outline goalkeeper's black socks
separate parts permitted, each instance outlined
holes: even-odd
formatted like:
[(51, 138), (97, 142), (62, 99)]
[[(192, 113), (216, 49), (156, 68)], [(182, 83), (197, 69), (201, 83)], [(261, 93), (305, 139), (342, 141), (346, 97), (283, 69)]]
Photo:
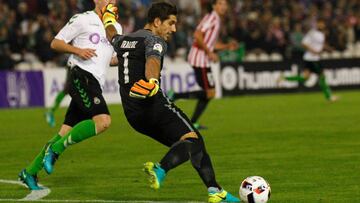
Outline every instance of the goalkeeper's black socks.
[(176, 167), (190, 159), (193, 166), (197, 171), (204, 183), (208, 187), (213, 187), (222, 188), (216, 183), (215, 175), (210, 158), (206, 151), (204, 143), (201, 135), (197, 135), (200, 137), (197, 139), (193, 138), (189, 138), (185, 140), (181, 140), (174, 144), (168, 152), (160, 162), (161, 168), (167, 172), (172, 169)]
[(194, 141), (193, 142), (190, 159), (191, 159), (192, 166), (196, 169), (199, 175), (203, 181), (207, 188), (212, 187), (216, 187), (221, 189), (220, 185), (216, 182), (215, 174), (211, 161), (210, 157), (206, 150), (205, 145), (205, 144), (201, 135), (200, 134), (198, 139), (188, 139), (192, 141)]
[(210, 100), (208, 99), (202, 99), (198, 100), (198, 101), (196, 105), (195, 110), (192, 116), (191, 121), (192, 123), (196, 123), (199, 118), (202, 114), (206, 108)]
[(165, 170), (165, 172), (167, 172), (171, 169), (172, 169), (185, 162), (189, 160), (190, 156), (190, 155), (189, 151), (192, 143), (189, 141), (185, 140), (181, 140), (181, 141), (176, 142), (170, 149), (160, 162), (161, 168)]

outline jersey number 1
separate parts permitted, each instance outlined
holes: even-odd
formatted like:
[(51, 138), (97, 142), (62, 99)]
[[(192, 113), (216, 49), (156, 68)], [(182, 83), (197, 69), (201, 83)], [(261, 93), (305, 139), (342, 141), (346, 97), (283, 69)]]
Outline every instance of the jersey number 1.
[(125, 84), (129, 83), (129, 69), (128, 67), (129, 63), (128, 65), (129, 59), (128, 61), (129, 52), (125, 52), (122, 56), (124, 58), (124, 62), (123, 67), (124, 65), (124, 72), (123, 70), (124, 76), (124, 82)]

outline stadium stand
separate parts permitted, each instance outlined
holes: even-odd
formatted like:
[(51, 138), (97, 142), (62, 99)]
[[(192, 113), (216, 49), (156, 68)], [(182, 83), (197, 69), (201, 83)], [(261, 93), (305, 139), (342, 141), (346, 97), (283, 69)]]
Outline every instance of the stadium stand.
[[(356, 0), (299, 0), (295, 1), (277, 0), (230, 0), (232, 10), (226, 20), (226, 26), (221, 34), (222, 39), (226, 41), (231, 37), (244, 44), (246, 48), (246, 54), (256, 54), (255, 60), (271, 60), (292, 59), (302, 55), (301, 40), (305, 33), (313, 24), (315, 19), (320, 17), (326, 20), (327, 24), (326, 37), (332, 50), (337, 50), (333, 53), (323, 53), (324, 58), (359, 57), (360, 53), (360, 1)], [(73, 14), (92, 8), (92, 0), (50, 0), (46, 1), (38, 0), (0, 0), (0, 53), (0, 69), (26, 68), (22, 63), (29, 63), (31, 67), (51, 67), (51, 63), (57, 66), (65, 66), (66, 58), (50, 49), (49, 45), (53, 37)], [(209, 0), (171, 0), (180, 7), (178, 30), (169, 44), (169, 56), (173, 58), (178, 57), (186, 57), (186, 53), (192, 42), (192, 34), (198, 21), (207, 11)], [(123, 26), (125, 32), (131, 32), (143, 26), (146, 20), (145, 11), (150, 4), (152, 0), (127, 0), (119, 2), (119, 21)], [(251, 55), (245, 58), (252, 60), (255, 58)], [(50, 61), (50, 65), (39, 65), (39, 63), (46, 64)], [(279, 57), (276, 53), (281, 53)]]

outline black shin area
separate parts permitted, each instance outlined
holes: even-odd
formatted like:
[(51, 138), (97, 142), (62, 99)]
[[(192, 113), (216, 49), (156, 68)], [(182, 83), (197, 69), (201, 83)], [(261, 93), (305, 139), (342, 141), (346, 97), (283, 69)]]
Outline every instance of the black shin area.
[(191, 146), (192, 143), (190, 141), (186, 140), (180, 140), (171, 146), (170, 150), (168, 152), (163, 158), (160, 162), (161, 168), (163, 168), (166, 172), (189, 160), (190, 156), (190, 153), (189, 153)]
[(192, 148), (190, 154), (190, 159), (193, 166), (197, 171), (204, 183), (208, 188), (211, 187), (216, 187), (220, 189), (222, 188), (219, 185), (216, 181), (215, 174), (211, 161), (210, 157), (207, 152), (205, 148), (205, 144), (200, 134), (198, 139), (191, 138), (187, 140), (192, 141)]
[(204, 142), (202, 137), (198, 134), (199, 138), (188, 138), (184, 140), (179, 141), (174, 144), (160, 162), (161, 167), (167, 172), (190, 159), (193, 166), (197, 171), (204, 183), (208, 187), (214, 187), (221, 188), (216, 181), (215, 176), (214, 170), (209, 156), (206, 151)]

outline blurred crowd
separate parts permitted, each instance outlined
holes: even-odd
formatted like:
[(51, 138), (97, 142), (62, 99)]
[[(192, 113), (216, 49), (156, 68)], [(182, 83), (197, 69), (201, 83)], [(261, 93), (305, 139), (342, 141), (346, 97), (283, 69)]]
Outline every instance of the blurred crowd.
[[(289, 59), (299, 56), (303, 53), (301, 41), (306, 32), (313, 26), (316, 18), (324, 18), (327, 24), (326, 35), (329, 48), (335, 50), (344, 50), (349, 46), (360, 40), (360, 0), (229, 0), (231, 6), (221, 32), (221, 39), (225, 41), (233, 39), (244, 45), (246, 53), (271, 53), (276, 52)], [(65, 65), (66, 57), (51, 50), (49, 45), (54, 36), (66, 23), (71, 16), (77, 13), (94, 9), (93, 0), (0, 0), (0, 49), (0, 69), (13, 69), (17, 63), (30, 60), (37, 60), (43, 63), (50, 62), (61, 66)], [(211, 0), (169, 0), (178, 5), (180, 10), (178, 20), (177, 32), (169, 43), (169, 57), (185, 56), (192, 43), (192, 36), (197, 24), (203, 15), (209, 12)], [(143, 27), (146, 21), (146, 11), (152, 0), (122, 0), (118, 2), (119, 12), (119, 20), (126, 34)]]

